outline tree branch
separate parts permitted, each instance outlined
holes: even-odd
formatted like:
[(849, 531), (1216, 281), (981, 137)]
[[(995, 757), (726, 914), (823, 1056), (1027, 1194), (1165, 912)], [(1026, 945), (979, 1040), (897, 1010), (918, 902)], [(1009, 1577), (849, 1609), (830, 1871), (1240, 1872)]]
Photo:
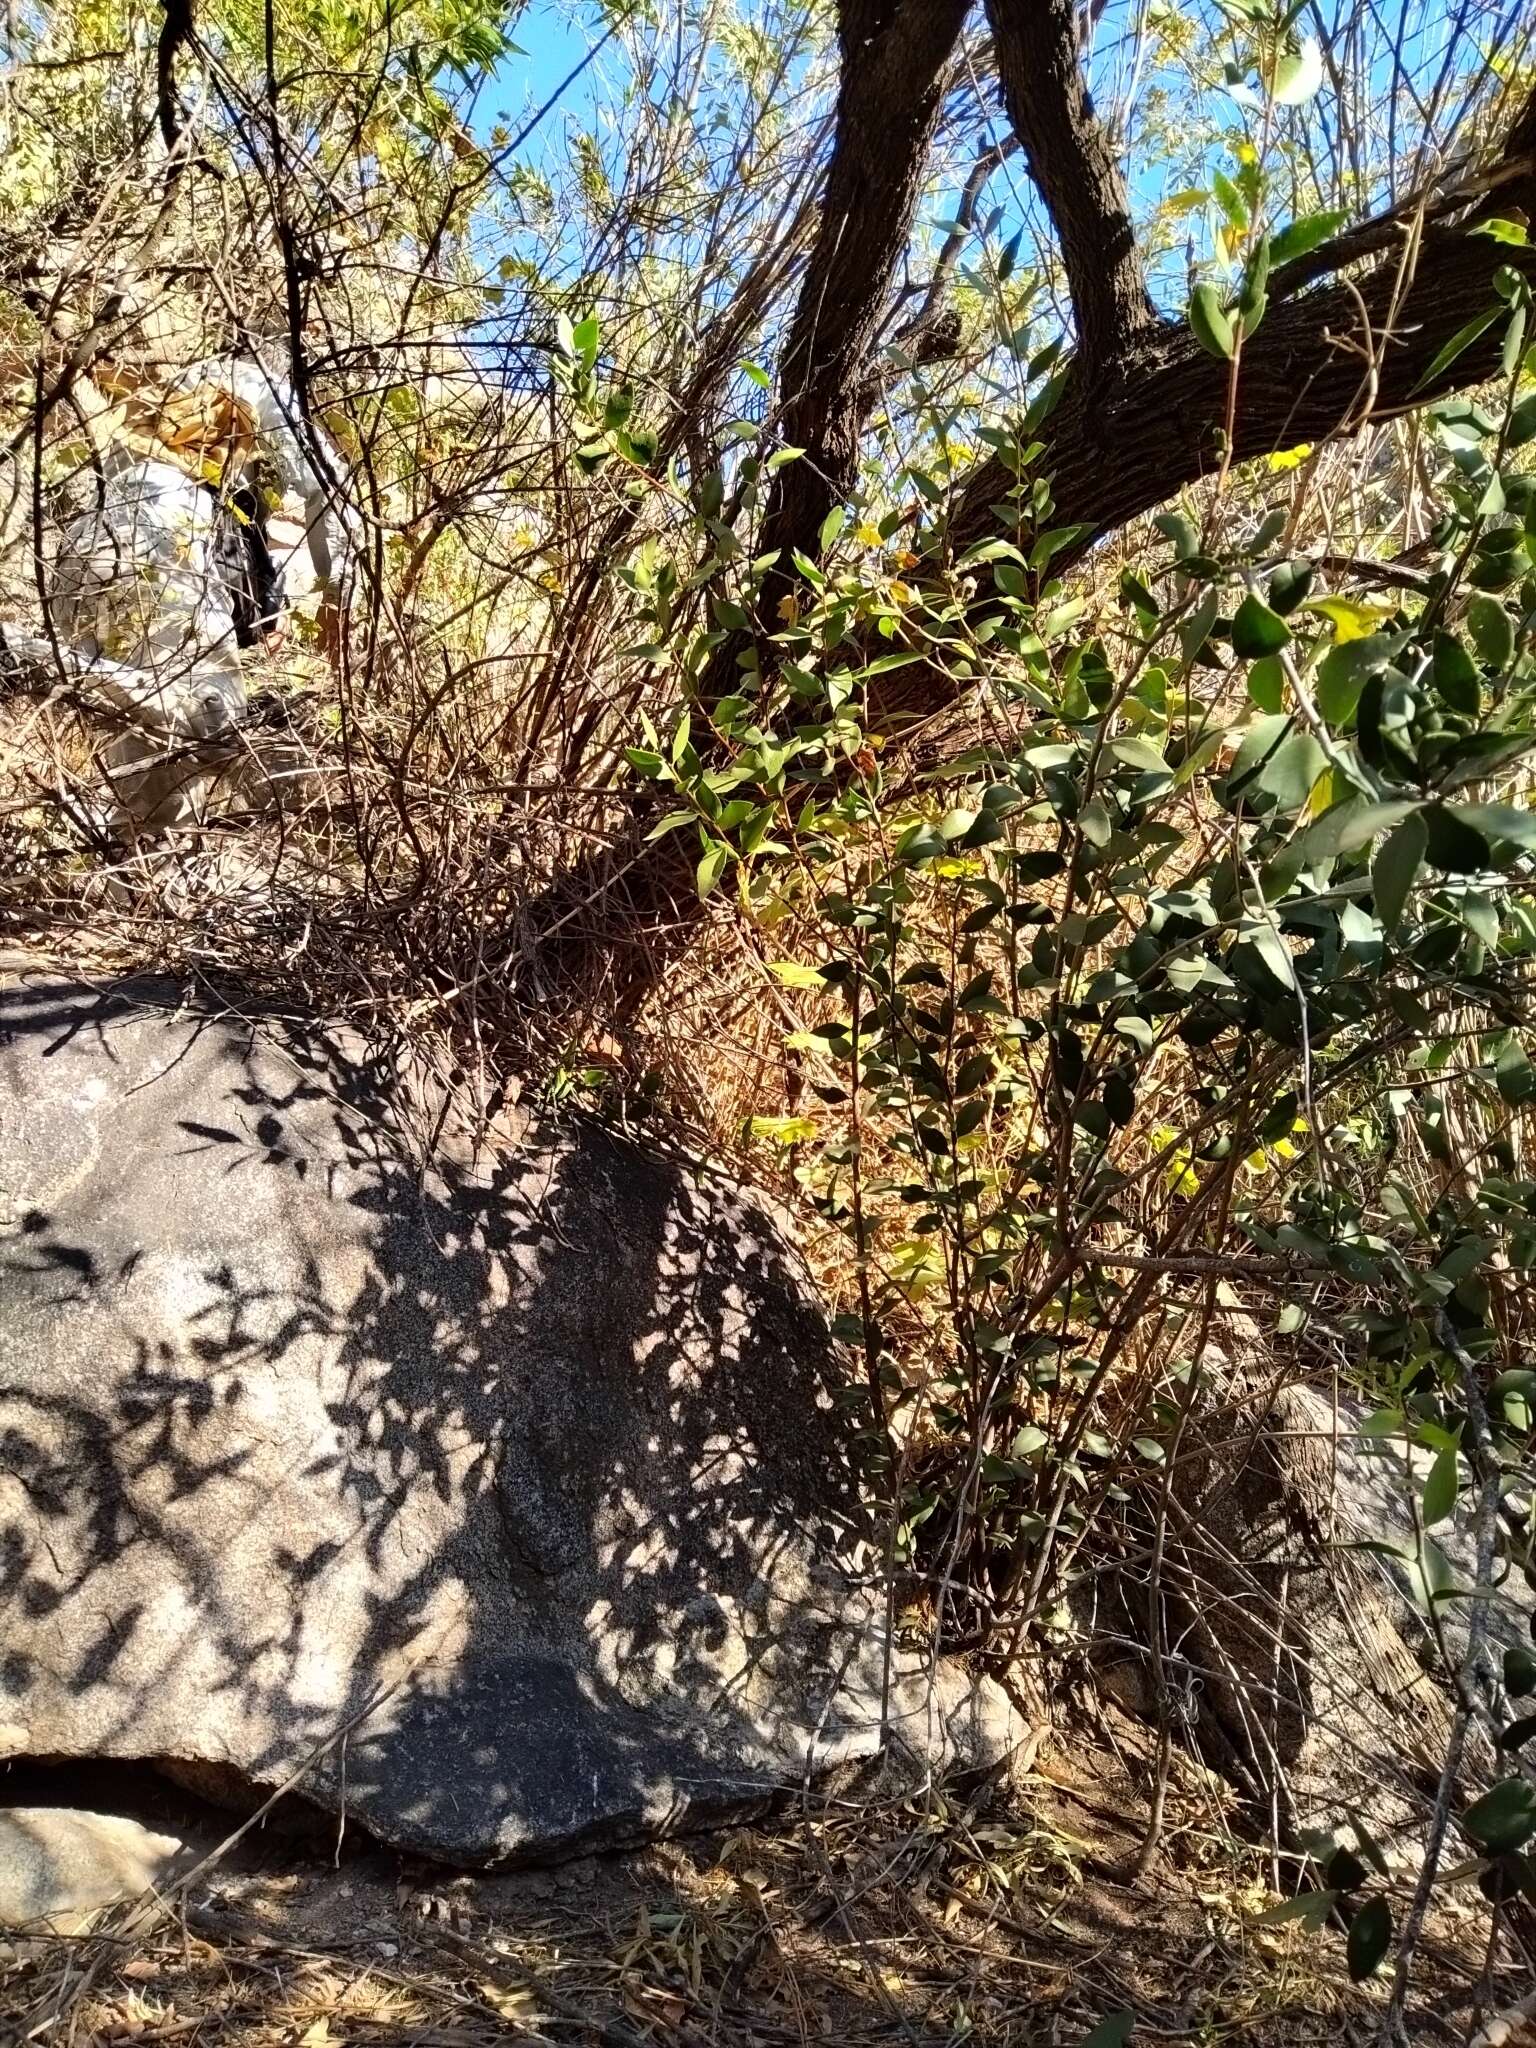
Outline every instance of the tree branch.
[(1019, 149), (1017, 137), (1011, 134), (986, 150), (974, 161), (966, 178), (950, 229), (935, 261), (934, 270), (926, 286), (911, 287), (912, 294), (922, 292), (922, 303), (914, 323), (920, 325), (931, 319), (941, 307), (945, 290), (975, 223), (981, 196), (993, 173)]
[(175, 60), (180, 49), (194, 40), (193, 0), (162, 0), (163, 20), (156, 51), (157, 109), (163, 143), (172, 163), (172, 176), (179, 167), (176, 160), (183, 127), (175, 77)]
[(1536, 137), (1536, 99), (1534, 95), (1513, 124), (1500, 159), (1489, 169), (1455, 177), (1419, 190), (1394, 206), (1341, 232), (1315, 249), (1273, 270), (1267, 285), (1271, 302), (1290, 297), (1322, 278), (1335, 276), (1349, 264), (1397, 247), (1416, 215), (1428, 226), (1473, 210), (1498, 213), (1500, 202), (1510, 203), (1509, 186), (1532, 174)]
[[(1388, 418), (1488, 376), (1498, 356), (1498, 335), (1492, 332), (1431, 379), (1426, 374), (1445, 341), (1495, 302), (1493, 274), (1506, 261), (1532, 268), (1532, 252), (1510, 248), (1454, 225), (1427, 231), (1405, 290), (1399, 261), (1384, 263), (1357, 283), (1331, 285), (1278, 305), (1241, 351), (1231, 458), (1243, 462), (1305, 442), (1323, 442), (1372, 419)], [(1052, 419), (1041, 471), (1053, 478), (1055, 524), (1087, 527), (1074, 552), (1052, 562), (1056, 573), (1106, 534), (1219, 467), (1231, 366), (1207, 354), (1187, 331), (1167, 329), (1122, 359), (1098, 380), (1074, 378)], [(994, 509), (1013, 479), (995, 458), (982, 466), (966, 486), (951, 533), (961, 549), (998, 526)]]
[(1162, 324), (1150, 299), (1132, 224), (1128, 191), (1111, 140), (1095, 114), (1080, 60), (1075, 0), (986, 0), (1002, 89), (1010, 121), (1023, 146), (1032, 178), (1050, 214), (1059, 241), (1076, 319), (1080, 355), (1090, 374)]
[(967, 11), (967, 0), (839, 0), (838, 21), (842, 66), (833, 146), (820, 225), (779, 370), (780, 424), (784, 442), (806, 453), (775, 473), (755, 551), (781, 555), (764, 593), (770, 620), (775, 593), (794, 581), (791, 550), (814, 553), (822, 521), (853, 490), (869, 391), (869, 359), (899, 261), (910, 236), (951, 57)]

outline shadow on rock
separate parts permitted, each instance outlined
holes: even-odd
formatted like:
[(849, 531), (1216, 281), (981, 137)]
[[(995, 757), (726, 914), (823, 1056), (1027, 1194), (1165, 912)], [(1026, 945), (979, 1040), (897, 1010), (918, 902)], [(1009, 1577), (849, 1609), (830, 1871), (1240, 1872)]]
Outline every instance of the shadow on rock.
[(398, 1844), (453, 1861), (486, 1862), (620, 1842), (767, 1801), (827, 1765), (873, 1753), (893, 1716), (926, 1748), (935, 1709), (927, 1673), (888, 1666), (828, 1330), (800, 1263), (759, 1198), (590, 1126), (527, 1127), (496, 1157), (409, 1142), (408, 1090), (354, 1039), (287, 1020), (179, 1010), (164, 987), (30, 984), (0, 996), (0, 1712), (13, 1752), (174, 1759), (276, 1784), (308, 1765), (303, 1790)]

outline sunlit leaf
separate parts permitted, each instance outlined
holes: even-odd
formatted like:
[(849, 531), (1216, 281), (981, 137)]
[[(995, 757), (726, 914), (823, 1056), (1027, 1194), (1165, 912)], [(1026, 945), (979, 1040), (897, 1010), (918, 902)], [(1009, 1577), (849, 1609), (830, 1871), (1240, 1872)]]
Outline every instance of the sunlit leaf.
[(1282, 54), (1275, 66), (1272, 95), (1277, 104), (1293, 106), (1302, 104), (1316, 95), (1323, 83), (1325, 74), (1321, 49), (1316, 37), (1307, 36), (1296, 51)]
[(1503, 308), (1496, 306), (1486, 312), (1477, 315), (1454, 334), (1437, 353), (1413, 390), (1418, 392), (1435, 381), (1501, 317)]
[(1337, 596), (1306, 600), (1304, 608), (1326, 617), (1334, 627), (1336, 643), (1342, 644), (1372, 635), (1393, 615), (1390, 607), (1365, 603)]
[(1319, 247), (1341, 229), (1349, 216), (1342, 210), (1328, 210), (1311, 214), (1289, 224), (1274, 236), (1272, 244), (1272, 261), (1278, 267)]
[(1448, 1519), (1454, 1511), (1459, 1489), (1459, 1461), (1457, 1447), (1454, 1442), (1445, 1447), (1437, 1456), (1424, 1483), (1422, 1498), (1422, 1513), (1425, 1526), (1432, 1527)]
[(717, 886), (730, 856), (730, 848), (724, 841), (713, 841), (696, 866), (696, 883), (698, 894), (701, 899), (707, 898)]

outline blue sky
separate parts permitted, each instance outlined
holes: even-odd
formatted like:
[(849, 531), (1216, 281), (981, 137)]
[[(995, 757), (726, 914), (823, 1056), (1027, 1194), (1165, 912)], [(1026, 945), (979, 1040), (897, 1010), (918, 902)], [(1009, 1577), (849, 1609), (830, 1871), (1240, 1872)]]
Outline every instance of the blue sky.
[[(484, 83), (477, 95), (472, 127), (484, 139), (495, 129), (517, 136), (553, 95), (562, 94), (516, 153), (526, 164), (551, 168), (562, 159), (572, 128), (615, 132), (600, 117), (621, 92), (626, 65), (617, 45), (604, 51), (562, 91), (562, 85), (603, 38), (610, 22), (602, 0), (527, 0), (510, 33), (518, 47)], [(1391, 96), (1393, 45), (1399, 48), (1403, 65), (1424, 90), (1437, 75), (1450, 31), (1444, 0), (1384, 0), (1363, 60), (1378, 102)], [(1150, 214), (1174, 187), (1205, 186), (1218, 162), (1231, 174), (1227, 142), (1213, 135), (1207, 146), (1178, 161), (1165, 149), (1153, 155), (1134, 152), (1128, 170), (1138, 211)], [(1135, 0), (1112, 0), (1100, 17), (1094, 84), (1113, 101), (1120, 83)], [(1182, 303), (1186, 286), (1184, 232), (1194, 235), (1197, 257), (1209, 258), (1215, 212), (1190, 217), (1168, 254), (1155, 267), (1154, 289), (1170, 308)], [(993, 241), (1006, 240), (1016, 227), (1036, 217), (1024, 171), (1016, 163), (994, 178), (987, 203), (1003, 211)], [(1495, 42), (1505, 35), (1522, 0), (1462, 0), (1463, 7)], [(1305, 22), (1342, 47), (1341, 23), (1355, 18), (1358, 0), (1315, 0)], [(1215, 84), (1210, 92), (1210, 113), (1231, 133), (1252, 119)], [(924, 213), (928, 226), (953, 212), (954, 194), (939, 193)], [(1281, 225), (1289, 211), (1283, 173), (1276, 180), (1272, 226)], [(1154, 71), (1136, 76), (1140, 93), (1161, 83)], [(1398, 146), (1417, 138), (1408, 114)], [(1193, 12), (1204, 17), (1214, 0), (1193, 0)], [(1343, 203), (1358, 208), (1363, 195), (1350, 190)], [(1471, 56), (1470, 28), (1460, 31)], [(1332, 96), (1325, 92), (1317, 105), (1326, 109)], [(1378, 203), (1384, 194), (1374, 190), (1365, 196)]]
[[(479, 107), (479, 125), (486, 129), (499, 121), (516, 131), (534, 110), (543, 105), (587, 53), (604, 29), (597, 6), (572, 5), (570, 0), (533, 0), (511, 31), (521, 53), (508, 57), (483, 91)], [(549, 125), (557, 128), (563, 114), (589, 115), (593, 104), (591, 72), (578, 79), (547, 118)]]

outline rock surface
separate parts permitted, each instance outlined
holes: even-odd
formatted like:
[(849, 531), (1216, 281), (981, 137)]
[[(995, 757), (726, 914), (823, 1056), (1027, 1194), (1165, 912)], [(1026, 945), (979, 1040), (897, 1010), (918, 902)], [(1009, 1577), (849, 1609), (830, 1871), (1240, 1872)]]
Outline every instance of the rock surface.
[[(1383, 1848), (1414, 1836), (1443, 1764), (1451, 1714), (1450, 1661), (1464, 1658), (1477, 1554), (1466, 1492), (1456, 1520), (1436, 1529), (1429, 1581), (1420, 1563), (1413, 1507), (1428, 1461), (1409, 1469), (1400, 1450), (1363, 1432), (1365, 1404), (1294, 1383), (1278, 1388), (1265, 1405), (1237, 1410), (1183, 1462), (1169, 1542), (1170, 1703), (1206, 1760), (1246, 1790), (1294, 1839), (1314, 1830), (1349, 1830), (1357, 1816)], [(1512, 1574), (1487, 1603), (1486, 1632), (1495, 1665), (1506, 1643), (1530, 1640), (1531, 1590)], [(1480, 1730), (1467, 1748), (1468, 1797), (1502, 1770)], [(1459, 1590), (1437, 1604), (1438, 1642), (1425, 1599), (1428, 1582)]]
[(130, 1819), (73, 1809), (40, 1806), (0, 1809), (0, 1928), (76, 1933), (100, 1910), (135, 1899), (166, 1882), (188, 1858), (181, 1840), (149, 1829)]
[(769, 1801), (827, 1766), (873, 1754), (894, 1727), (927, 1755), (956, 1733), (968, 1761), (991, 1762), (1010, 1733), (987, 1697), (905, 1660), (885, 1688), (885, 1643), (826, 1326), (802, 1267), (761, 1198), (588, 1126), (532, 1129), (492, 1157), (413, 1144), (409, 1095), (345, 1033), (180, 1007), (163, 984), (92, 990), (26, 978), (0, 993), (0, 1716), (13, 1752), (173, 1759), (277, 1785), (304, 1769), (303, 1792), (418, 1853), (475, 1865), (616, 1844)]

